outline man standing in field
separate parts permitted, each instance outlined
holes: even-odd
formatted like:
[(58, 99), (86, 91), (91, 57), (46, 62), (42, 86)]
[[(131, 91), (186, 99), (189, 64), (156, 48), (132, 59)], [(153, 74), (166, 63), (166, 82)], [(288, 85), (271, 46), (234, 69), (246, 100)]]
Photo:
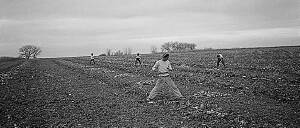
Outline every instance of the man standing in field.
[(223, 54), (217, 54), (217, 69), (219, 66), (220, 61), (223, 65), (225, 68), (225, 64), (224, 59), (222, 55)]
[(137, 53), (135, 63), (136, 66), (137, 64), (138, 62), (141, 66), (141, 58), (139, 53)]
[(162, 93), (166, 90), (170, 93), (171, 93), (173, 97), (179, 98), (183, 97), (179, 90), (173, 81), (170, 77), (169, 71), (172, 71), (172, 68), (170, 62), (168, 61), (169, 57), (169, 54), (164, 54), (161, 60), (158, 60), (152, 68), (152, 71), (154, 71), (158, 68), (159, 78), (157, 81), (155, 86), (150, 93), (151, 94), (147, 97), (147, 101), (153, 100), (155, 96), (156, 96)]
[(91, 53), (90, 60), (90, 64), (92, 64), (92, 61), (94, 65), (95, 64), (95, 60), (94, 59), (93, 53)]

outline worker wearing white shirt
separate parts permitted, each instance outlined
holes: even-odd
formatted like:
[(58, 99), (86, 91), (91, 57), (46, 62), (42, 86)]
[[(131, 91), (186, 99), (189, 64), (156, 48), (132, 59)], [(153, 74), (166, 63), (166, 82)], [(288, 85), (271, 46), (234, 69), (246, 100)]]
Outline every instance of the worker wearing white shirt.
[(169, 54), (164, 54), (162, 59), (156, 62), (152, 69), (154, 72), (157, 68), (158, 70), (159, 75), (159, 79), (157, 81), (155, 86), (150, 93), (150, 94), (147, 98), (147, 100), (151, 100), (156, 96), (164, 93), (166, 88), (168, 93), (169, 93), (174, 97), (178, 98), (183, 97), (179, 90), (173, 81), (170, 77), (169, 71), (173, 70), (172, 69), (170, 62), (168, 61), (169, 57)]
[(217, 69), (219, 66), (220, 61), (223, 65), (225, 68), (225, 64), (224, 59), (222, 55), (223, 54), (217, 54)]
[(163, 61), (165, 60), (159, 60), (159, 62), (158, 60), (152, 68), (153, 71), (157, 69), (158, 69), (159, 75), (157, 76), (169, 76), (169, 71), (173, 70), (172, 69), (171, 65), (169, 61), (170, 60)]

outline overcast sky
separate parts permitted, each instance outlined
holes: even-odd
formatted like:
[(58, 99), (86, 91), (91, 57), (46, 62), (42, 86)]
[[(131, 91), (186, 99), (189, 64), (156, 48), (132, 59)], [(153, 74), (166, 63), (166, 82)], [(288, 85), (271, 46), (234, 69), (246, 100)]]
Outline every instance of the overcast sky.
[(295, 45), (300, 45), (300, 0), (0, 0), (0, 56), (17, 56), (18, 48), (26, 44), (33, 44), (41, 47), (43, 51), (41, 56), (46, 57), (73, 56), (78, 56), (87, 55), (93, 52), (97, 55), (104, 52), (106, 48), (115, 49), (123, 49), (128, 47), (132, 48), (134, 52), (146, 53), (150, 51), (150, 46), (155, 46), (160, 47), (161, 44), (168, 41), (179, 41), (196, 43), (198, 48), (228, 48), (247, 47), (270, 46)]

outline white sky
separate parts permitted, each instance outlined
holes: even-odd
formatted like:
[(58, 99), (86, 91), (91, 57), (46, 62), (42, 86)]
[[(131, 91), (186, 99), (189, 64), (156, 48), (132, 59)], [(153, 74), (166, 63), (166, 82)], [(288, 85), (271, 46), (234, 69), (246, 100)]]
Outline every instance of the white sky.
[(96, 54), (104, 53), (105, 49), (124, 49), (128, 47), (132, 48), (134, 52), (146, 53), (150, 51), (151, 46), (159, 46), (165, 42), (170, 41), (179, 41), (196, 43), (198, 48), (228, 48), (247, 47), (270, 46), (293, 45), (300, 45), (300, 0), (0, 0), (0, 56), (17, 56), (18, 48), (26, 44), (33, 44), (41, 47), (43, 51), (41, 55), (42, 57), (77, 56), (88, 55), (92, 52)]

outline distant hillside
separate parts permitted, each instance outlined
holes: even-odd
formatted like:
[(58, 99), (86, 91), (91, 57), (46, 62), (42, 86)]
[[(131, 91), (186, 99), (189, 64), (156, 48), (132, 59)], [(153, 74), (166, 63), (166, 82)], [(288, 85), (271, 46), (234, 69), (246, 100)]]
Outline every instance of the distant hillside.
[(3, 56), (5, 57), (0, 57), (0, 62), (9, 61), (11, 61), (20, 59), (22, 58), (11, 57), (7, 57)]

